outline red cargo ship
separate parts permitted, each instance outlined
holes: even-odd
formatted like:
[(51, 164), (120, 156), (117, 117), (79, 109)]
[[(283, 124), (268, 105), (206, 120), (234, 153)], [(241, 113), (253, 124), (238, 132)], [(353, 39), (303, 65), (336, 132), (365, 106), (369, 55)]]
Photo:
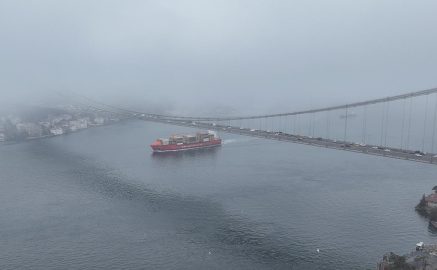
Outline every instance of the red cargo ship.
[(221, 145), (221, 140), (212, 130), (207, 132), (199, 132), (194, 135), (174, 135), (167, 139), (157, 139), (151, 146), (154, 152), (171, 152), (188, 150), (205, 148), (219, 146)]

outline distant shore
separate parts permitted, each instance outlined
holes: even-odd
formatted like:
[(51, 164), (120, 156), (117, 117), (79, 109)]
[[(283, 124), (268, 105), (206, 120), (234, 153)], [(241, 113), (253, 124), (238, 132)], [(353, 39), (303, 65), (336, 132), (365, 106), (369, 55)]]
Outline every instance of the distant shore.
[(51, 134), (35, 137), (28, 137), (21, 140), (10, 140), (2, 141), (0, 142), (0, 146), (13, 145), (21, 143), (29, 142), (30, 141), (46, 139), (56, 137), (66, 136), (67, 135), (76, 133), (90, 129), (113, 125), (119, 123), (132, 119), (130, 118), (126, 119), (122, 119), (118, 121), (114, 122), (106, 123), (98, 125), (90, 125), (86, 128), (78, 129), (74, 131), (65, 132), (65, 133), (57, 135)]

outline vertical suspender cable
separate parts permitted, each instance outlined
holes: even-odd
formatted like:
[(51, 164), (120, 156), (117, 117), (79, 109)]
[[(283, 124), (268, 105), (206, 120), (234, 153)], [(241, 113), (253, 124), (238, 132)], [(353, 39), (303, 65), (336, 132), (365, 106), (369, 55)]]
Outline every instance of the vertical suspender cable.
[(289, 132), (287, 133), (292, 134), (293, 132), (293, 116), (289, 116), (288, 119), (288, 123), (289, 125), (288, 130)]
[(275, 127), (274, 122), (274, 118), (268, 118), (270, 123), (271, 129), (271, 131), (274, 131)]
[(282, 125), (283, 130), (284, 128), (284, 133), (287, 133), (287, 116), (284, 116), (284, 123)]
[(277, 117), (275, 117), (276, 121), (276, 130), (277, 132), (281, 131), (281, 116)]
[(314, 123), (314, 113), (311, 113), (310, 118), (311, 116), (310, 121), (310, 132), (309, 136), (313, 137)]
[(402, 117), (401, 132), (400, 149), (403, 149), (404, 130), (405, 122), (405, 111), (406, 99), (404, 99), (403, 102)]
[(410, 134), (411, 130), (411, 125), (412, 109), (412, 98), (410, 98), (409, 107), (409, 114), (408, 125), (407, 140), (406, 145), (406, 149), (409, 149)]
[(300, 121), (300, 116), (298, 115), (296, 115), (296, 126), (297, 134), (300, 135), (300, 123), (299, 119)]
[(426, 95), (425, 111), (424, 122), (423, 128), (422, 145), (422, 152), (425, 152), (425, 141), (426, 129), (427, 115), (428, 107), (427, 109), (428, 105), (428, 101), (429, 97), (430, 96)]
[(275, 119), (271, 117), (268, 118), (270, 123), (271, 129), (269, 130), (274, 131), (275, 129), (275, 120), (274, 122)]
[(386, 102), (382, 103), (382, 117), (381, 122), (380, 139), (380, 146), (382, 146), (383, 138), (384, 127), (385, 113), (385, 103)]
[[(304, 118), (304, 122), (305, 121), (307, 125), (306, 130), (307, 128), (306, 134), (303, 135), (310, 136), (311, 132), (311, 121), (307, 119), (305, 120)], [(308, 117), (308, 113), (306, 116)]]
[(296, 117), (295, 122), (295, 126), (296, 134), (300, 135), (300, 126), (299, 115), (294, 116)]
[(389, 124), (389, 110), (390, 102), (387, 102), (386, 111), (386, 115), (385, 122), (386, 122), (385, 126), (385, 130), (384, 145), (386, 148), (387, 144), (387, 136)]
[(282, 116), (277, 117), (279, 118), (278, 121), (279, 121), (278, 130), (280, 133), (282, 130)]
[(365, 105), (363, 110), (364, 110), (363, 115), (363, 120), (362, 137), (362, 143), (365, 144), (366, 142), (367, 132), (366, 128), (367, 130), (367, 105)]
[(287, 133), (292, 134), (293, 132), (293, 117), (291, 116), (287, 119), (289, 119), (288, 122), (289, 126), (288, 128), (289, 132)]
[(313, 113), (312, 116), (312, 131), (310, 132), (312, 132), (311, 136), (314, 137), (315, 129), (315, 113)]
[(274, 130), (275, 132), (279, 131), (279, 123), (278, 123), (280, 119), (276, 117), (274, 117), (272, 118), (275, 128), (274, 126)]
[(308, 121), (308, 132), (307, 136), (310, 137), (311, 135), (311, 115), (309, 114), (307, 114), (309, 118)]
[(434, 144), (435, 132), (436, 124), (437, 108), (437, 95), (436, 93), (436, 98), (434, 110), (433, 125), (432, 136), (431, 151), (434, 155)]
[(293, 116), (292, 118), (293, 124), (293, 134), (297, 134), (296, 131), (296, 120), (297, 116)]
[[(282, 132), (285, 132), (286, 131), (286, 117), (281, 116), (281, 124)], [(285, 119), (283, 119), (284, 117)]]
[(274, 117), (270, 117), (268, 118), (269, 120), (270, 126), (270, 130), (273, 131), (275, 130), (275, 120), (274, 122), (275, 118)]
[(330, 111), (327, 111), (326, 120), (327, 118), (326, 127), (326, 138), (329, 139), (330, 139)]
[(346, 142), (347, 138), (347, 128), (348, 112), (348, 108), (346, 105), (345, 112), (345, 117), (344, 132), (344, 137), (343, 141)]
[(287, 121), (286, 116), (281, 116), (281, 124), (282, 132), (286, 133), (286, 124), (287, 122), (286, 123), (286, 119)]

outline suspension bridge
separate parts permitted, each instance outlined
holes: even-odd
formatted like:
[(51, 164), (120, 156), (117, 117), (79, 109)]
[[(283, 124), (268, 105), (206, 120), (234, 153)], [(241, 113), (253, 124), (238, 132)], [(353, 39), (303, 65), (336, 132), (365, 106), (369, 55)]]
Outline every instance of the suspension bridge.
[(221, 132), (301, 144), (399, 159), (433, 164), (437, 164), (437, 156), (435, 152), (435, 147), (437, 108), (437, 88), (433, 88), (399, 95), (328, 107), (283, 113), (245, 116), (226, 116), (222, 117), (214, 116), (184, 116), (157, 114), (126, 109), (106, 104), (81, 96), (81, 104), (94, 110), (105, 111), (129, 118), (134, 118), (142, 120), (201, 129), (215, 130)]

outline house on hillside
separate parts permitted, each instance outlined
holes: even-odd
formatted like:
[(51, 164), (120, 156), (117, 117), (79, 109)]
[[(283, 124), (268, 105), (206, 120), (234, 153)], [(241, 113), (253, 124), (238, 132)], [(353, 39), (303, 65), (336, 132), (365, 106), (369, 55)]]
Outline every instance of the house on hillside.
[(431, 194), (425, 197), (426, 206), (432, 208), (437, 207), (437, 193), (432, 193), (434, 194)]

